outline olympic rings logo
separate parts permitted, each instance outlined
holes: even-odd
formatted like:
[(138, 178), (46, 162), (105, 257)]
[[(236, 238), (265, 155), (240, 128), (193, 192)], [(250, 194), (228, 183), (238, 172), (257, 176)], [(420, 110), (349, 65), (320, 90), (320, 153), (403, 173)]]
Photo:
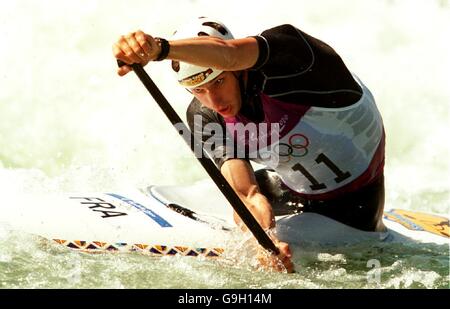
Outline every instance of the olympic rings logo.
[(274, 151), (279, 157), (279, 163), (285, 163), (290, 161), (292, 157), (305, 157), (308, 153), (309, 139), (305, 135), (297, 133), (290, 136), (287, 143), (279, 143), (274, 147)]

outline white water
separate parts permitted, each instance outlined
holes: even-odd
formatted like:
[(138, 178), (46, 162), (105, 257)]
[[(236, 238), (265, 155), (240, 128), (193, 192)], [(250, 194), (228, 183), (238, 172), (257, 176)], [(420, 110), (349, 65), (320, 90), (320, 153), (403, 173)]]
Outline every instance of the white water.
[[(157, 36), (169, 37), (177, 25), (190, 18), (201, 15), (218, 17), (228, 24), (236, 37), (251, 35), (281, 23), (291, 23), (332, 45), (350, 67), (373, 92), (384, 119), (387, 136), (386, 175), (387, 204), (401, 208), (449, 214), (450, 206), (449, 92), (450, 8), (448, 1), (415, 0), (275, 1), (108, 1), (19, 1), (2, 1), (0, 20), (2, 70), (0, 76), (0, 189), (4, 198), (0, 208), (14, 207), (14, 196), (30, 192), (103, 191), (129, 187), (143, 187), (150, 184), (172, 184), (187, 183), (205, 178), (205, 174), (135, 76), (118, 77), (111, 49), (112, 43), (122, 34), (141, 29)], [(0, 287), (280, 287), (367, 287), (367, 256), (356, 257), (350, 249), (346, 258), (319, 259), (303, 264), (299, 274), (294, 276), (256, 274), (244, 263), (236, 268), (194, 259), (165, 259), (148, 262), (147, 257), (133, 255), (117, 256), (88, 256), (41, 244), (31, 236), (18, 234), (0, 225)], [(404, 248), (384, 248), (380, 254), (386, 274), (382, 287), (449, 287), (448, 248)], [(182, 117), (190, 97), (174, 83), (168, 62), (150, 64), (147, 70)], [(82, 280), (69, 280), (74, 264), (81, 269)], [(149, 280), (168, 266), (173, 270), (166, 274), (167, 279)], [(182, 277), (186, 280), (169, 280)]]

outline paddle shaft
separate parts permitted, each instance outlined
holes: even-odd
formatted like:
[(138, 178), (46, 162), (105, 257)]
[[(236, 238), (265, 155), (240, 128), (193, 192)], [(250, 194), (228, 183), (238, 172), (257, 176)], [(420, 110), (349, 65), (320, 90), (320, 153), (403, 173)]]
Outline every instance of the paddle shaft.
[[(197, 140), (193, 134), (181, 119), (172, 107), (156, 85), (144, 69), (141, 64), (131, 64), (134, 71), (159, 106), (173, 125), (178, 127), (178, 132), (189, 146), (195, 154), (195, 149), (201, 149), (201, 156), (197, 159), (220, 190), (236, 212), (247, 227), (252, 233), (262, 247), (276, 254), (279, 254), (279, 250), (265, 232), (231, 187), (210, 158), (206, 154), (202, 142)], [(118, 61), (120, 67), (124, 62)], [(181, 134), (188, 131), (191, 134)]]

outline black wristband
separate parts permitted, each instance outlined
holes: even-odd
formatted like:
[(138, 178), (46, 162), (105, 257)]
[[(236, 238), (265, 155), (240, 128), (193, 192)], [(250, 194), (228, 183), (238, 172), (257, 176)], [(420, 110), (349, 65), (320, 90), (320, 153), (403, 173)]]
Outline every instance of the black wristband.
[(161, 50), (158, 56), (155, 60), (156, 61), (160, 61), (164, 60), (168, 56), (170, 49), (170, 45), (168, 41), (163, 38), (157, 38), (159, 37), (155, 38), (155, 39), (159, 45), (161, 49)]

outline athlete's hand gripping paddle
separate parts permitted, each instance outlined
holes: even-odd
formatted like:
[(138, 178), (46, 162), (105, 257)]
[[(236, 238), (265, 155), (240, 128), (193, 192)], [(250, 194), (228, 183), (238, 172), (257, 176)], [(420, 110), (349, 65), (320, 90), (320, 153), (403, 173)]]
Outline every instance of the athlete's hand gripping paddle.
[[(195, 154), (195, 149), (202, 149), (202, 155), (197, 159), (220, 190), (242, 220), (255, 237), (261, 246), (266, 249), (277, 255), (279, 254), (279, 250), (265, 232), (231, 187), (210, 158), (206, 154), (201, 141), (197, 140), (175, 111), (143, 68), (141, 64), (132, 64), (131, 66), (136, 74), (175, 128), (177, 125), (179, 133)], [(118, 59), (118, 65), (122, 66), (126, 64)], [(189, 135), (181, 134), (184, 132), (189, 132)]]

